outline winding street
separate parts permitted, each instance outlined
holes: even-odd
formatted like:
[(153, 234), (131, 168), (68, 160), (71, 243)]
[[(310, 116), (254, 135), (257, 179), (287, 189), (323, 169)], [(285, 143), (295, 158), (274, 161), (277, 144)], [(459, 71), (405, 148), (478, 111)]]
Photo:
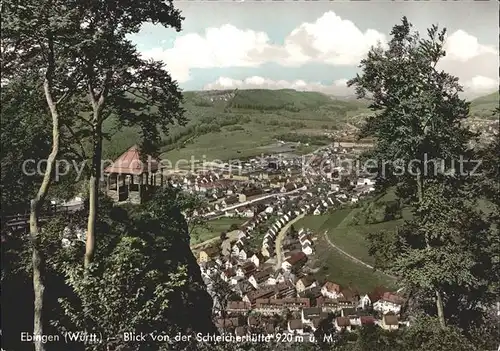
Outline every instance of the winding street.
[(282, 242), (286, 234), (291, 226), (299, 220), (303, 218), (306, 214), (301, 214), (298, 216), (290, 221), (281, 229), (276, 238), (275, 245), (275, 252), (277, 259), (275, 270), (279, 270), (281, 268), (282, 258)]

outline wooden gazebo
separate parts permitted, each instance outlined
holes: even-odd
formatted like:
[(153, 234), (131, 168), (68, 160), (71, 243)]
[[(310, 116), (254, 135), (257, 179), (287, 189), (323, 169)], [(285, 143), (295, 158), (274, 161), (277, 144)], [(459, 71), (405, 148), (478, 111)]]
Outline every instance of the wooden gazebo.
[(119, 202), (126, 201), (134, 203), (141, 203), (150, 197), (156, 186), (163, 186), (163, 176), (159, 168), (159, 162), (155, 159), (148, 155), (143, 159), (138, 146), (134, 145), (115, 160), (113, 164), (104, 169), (105, 180), (106, 184), (106, 192), (110, 197)]

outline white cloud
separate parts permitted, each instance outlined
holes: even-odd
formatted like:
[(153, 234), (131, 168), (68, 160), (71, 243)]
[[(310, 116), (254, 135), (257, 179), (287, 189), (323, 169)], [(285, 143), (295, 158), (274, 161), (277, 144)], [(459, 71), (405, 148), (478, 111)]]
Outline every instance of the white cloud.
[(204, 90), (210, 90), (241, 89), (294, 89), (300, 91), (317, 91), (338, 96), (348, 96), (353, 95), (354, 90), (346, 87), (347, 79), (340, 79), (335, 81), (330, 85), (325, 85), (318, 82), (307, 82), (303, 80), (288, 81), (284, 80), (274, 80), (257, 76), (253, 76), (242, 80), (234, 79), (226, 77), (220, 77), (215, 82), (208, 84), (204, 87)]
[[(363, 32), (352, 22), (328, 11), (312, 23), (302, 23), (290, 32), (284, 39), (283, 45), (272, 43), (266, 32), (238, 28), (230, 24), (226, 24), (218, 28), (207, 28), (202, 35), (195, 33), (180, 34), (174, 41), (171, 49), (156, 48), (142, 53), (145, 57), (163, 60), (174, 78), (181, 83), (191, 80), (190, 71), (197, 68), (203, 69), (237, 67), (258, 67), (265, 63), (273, 62), (286, 67), (299, 67), (307, 63), (320, 63), (337, 66), (356, 66), (372, 46), (379, 42), (385, 47), (387, 43), (387, 36), (374, 29), (369, 29)], [(495, 87), (492, 82), (497, 81), (498, 71), (498, 46), (483, 45), (477, 38), (461, 29), (448, 35), (445, 47), (447, 55), (437, 67), (458, 77), (467, 90), (473, 94), (482, 92), (487, 87)], [(271, 83), (266, 79), (259, 84), (244, 80), (245, 84), (264, 85)], [(304, 87), (319, 86), (315, 83), (305, 83)], [(296, 86), (299, 81), (288, 83)], [(231, 80), (232, 84), (238, 84), (235, 80)]]
[(497, 49), (492, 46), (488, 46), (480, 44), (477, 38), (473, 36), (462, 30), (458, 30), (450, 35), (446, 38), (446, 42), (445, 49), (447, 54), (446, 58), (449, 59), (464, 62), (469, 60), (480, 55), (487, 54), (497, 54)]
[(482, 94), (489, 93), (498, 88), (498, 68), (499, 64), (498, 57), (498, 47), (480, 44), (477, 38), (462, 30), (458, 30), (447, 37), (445, 45), (446, 55), (440, 62), (437, 68), (460, 78), (460, 82), (464, 87), (464, 93), (467, 97), (472, 98)]
[(317, 62), (338, 65), (356, 65), (369, 49), (371, 45), (376, 45), (378, 41), (385, 42), (385, 36), (373, 29), (369, 29), (364, 33), (359, 30), (353, 22), (341, 18), (333, 12), (327, 12), (313, 23), (303, 23), (287, 35), (282, 46), (271, 43), (268, 34), (247, 29), (243, 30), (229, 24), (224, 25), (218, 28), (206, 28), (204, 35), (193, 33), (183, 34), (176, 38), (172, 48), (167, 49), (157, 48), (143, 52), (144, 57), (157, 59), (165, 62), (173, 77), (181, 83), (190, 79), (190, 68), (256, 67), (267, 62), (273, 62), (287, 66), (298, 66), (311, 62)]
[(469, 80), (464, 82), (464, 91), (467, 92), (470, 97), (474, 97), (497, 90), (499, 86), (499, 82), (498, 79), (494, 79), (482, 76), (475, 76)]
[(357, 65), (369, 50), (371, 46), (377, 45), (378, 42), (384, 45), (387, 41), (385, 35), (373, 29), (369, 29), (363, 33), (353, 22), (343, 19), (331, 11), (325, 13), (313, 23), (304, 23), (292, 31), (285, 39), (284, 49), (287, 54), (283, 60), (284, 64), (299, 64), (309, 62), (318, 62), (336, 65)]
[(168, 49), (156, 48), (142, 53), (144, 57), (157, 59), (165, 62), (174, 79), (182, 83), (190, 79), (190, 68), (237, 67), (254, 67), (259, 65), (263, 62), (258, 56), (267, 48), (271, 46), (268, 44), (269, 39), (266, 33), (249, 30), (241, 30), (227, 23), (219, 28), (207, 28), (203, 36), (195, 33), (191, 33), (179, 36), (174, 42), (173, 47)]

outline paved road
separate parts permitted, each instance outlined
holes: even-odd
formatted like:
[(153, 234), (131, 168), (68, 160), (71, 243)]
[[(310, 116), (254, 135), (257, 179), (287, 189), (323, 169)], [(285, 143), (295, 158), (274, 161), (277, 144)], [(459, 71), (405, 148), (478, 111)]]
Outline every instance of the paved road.
[(300, 192), (302, 188), (298, 188), (291, 191), (282, 193), (280, 192), (274, 193), (257, 198), (244, 202), (229, 206), (225, 208), (203, 215), (203, 217), (210, 217), (211, 219), (215, 218), (222, 217), (224, 216), (224, 212), (227, 211), (233, 210), (240, 207), (246, 206), (253, 203), (265, 200), (266, 199), (283, 196), (289, 195)]
[(282, 242), (287, 232), (292, 225), (305, 216), (305, 214), (301, 214), (286, 224), (281, 230), (276, 238), (275, 247), (275, 255), (277, 258), (276, 268), (275, 269), (277, 270), (281, 268), (282, 258)]
[[(345, 251), (340, 248), (331, 241), (328, 236), (328, 230), (324, 231), (324, 236), (328, 244), (336, 250), (342, 254), (346, 256), (357, 263), (366, 267), (370, 269), (375, 269), (374, 267), (351, 255)], [(381, 271), (380, 272), (390, 277), (395, 279), (396, 277)]]

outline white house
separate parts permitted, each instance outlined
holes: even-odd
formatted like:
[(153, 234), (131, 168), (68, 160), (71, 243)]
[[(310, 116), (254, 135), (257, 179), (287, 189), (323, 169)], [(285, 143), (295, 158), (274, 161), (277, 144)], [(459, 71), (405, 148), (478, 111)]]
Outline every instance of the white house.
[(301, 320), (297, 319), (298, 320), (292, 320), (288, 321), (288, 332), (294, 334), (303, 334), (303, 324)]
[(233, 268), (233, 264), (231, 259), (229, 259), (225, 262), (224, 263), (224, 267), (225, 269), (229, 269)]
[(375, 185), (375, 181), (371, 179), (367, 178), (358, 178), (357, 183), (358, 186), (367, 185)]
[(301, 321), (303, 324), (307, 324), (312, 325), (313, 321), (313, 319), (318, 318), (320, 317), (322, 310), (321, 308), (317, 307), (313, 307), (311, 308), (306, 308), (302, 309), (301, 314)]
[(278, 284), (278, 278), (277, 280), (278, 275), (272, 276), (274, 275), (270, 275), (265, 284), (266, 285), (274, 285)]
[(336, 330), (340, 332), (342, 330), (350, 331), (351, 329), (350, 319), (347, 317), (338, 317), (336, 318), (335, 319), (334, 325), (336, 329)]
[(239, 240), (247, 238), (246, 237), (246, 233), (240, 230), (238, 232), (238, 238)]
[(342, 298), (343, 296), (339, 285), (332, 282), (327, 282), (322, 286), (321, 293), (325, 298), (334, 299)]
[(402, 298), (395, 294), (390, 292), (385, 292), (381, 299), (373, 303), (373, 309), (380, 312), (384, 314), (390, 313), (399, 314), (402, 306), (404, 302)]
[(321, 215), (322, 211), (321, 213), (320, 207), (318, 207), (314, 210), (313, 215)]
[(243, 249), (241, 249), (238, 255), (239, 259), (242, 260), (247, 260), (247, 254), (245, 250)]
[(228, 269), (222, 272), (220, 276), (222, 280), (226, 281), (227, 283), (235, 274), (235, 273), (234, 269), (230, 268), (232, 269)]
[(261, 253), (257, 253), (253, 255), (252, 255), (249, 260), (257, 267), (259, 267), (265, 260), (264, 261), (264, 257)]
[(369, 307), (372, 303), (371, 300), (368, 295), (365, 295), (361, 297), (358, 303), (358, 308), (365, 309)]
[(274, 210), (272, 206), (268, 206), (265, 210), (265, 213), (272, 214)]
[(238, 267), (236, 271), (236, 276), (243, 277), (245, 276), (245, 273), (241, 267)]
[(266, 258), (270, 258), (273, 253), (273, 248), (271, 247), (262, 247), (261, 252), (262, 256)]
[(268, 242), (267, 238), (265, 238), (262, 244), (262, 248), (265, 249), (266, 249), (270, 248), (271, 244)]
[(360, 199), (356, 196), (354, 196), (351, 198), (351, 202), (353, 203), (357, 203), (359, 200)]
[(337, 192), (341, 189), (340, 188), (339, 184), (331, 184), (330, 188), (333, 192)]
[(397, 330), (399, 327), (399, 320), (397, 316), (393, 314), (389, 313), (384, 315), (381, 322), (379, 324), (382, 329), (391, 331), (393, 330)]
[(244, 246), (242, 243), (238, 242), (234, 244), (232, 248), (232, 253), (233, 251), (234, 255), (238, 256), (240, 252), (240, 250), (242, 250)]
[(299, 240), (301, 244), (302, 245), (307, 244), (311, 245), (312, 243), (309, 237), (308, 233), (304, 232), (302, 232), (299, 236)]
[(353, 316), (348, 316), (351, 326), (360, 326), (362, 325), (360, 317), (356, 315), (351, 315)]
[(281, 266), (282, 269), (286, 271), (290, 271), (292, 266), (288, 261), (284, 261)]
[(286, 281), (286, 277), (285, 276), (281, 271), (277, 271), (274, 276), (276, 284), (283, 283)]
[(229, 283), (230, 285), (234, 285), (238, 284), (238, 282), (242, 281), (244, 278), (244, 276), (237, 275), (235, 276), (234, 276), (229, 279)]
[(313, 250), (310, 244), (306, 244), (302, 246), (302, 251), (308, 256), (312, 254), (313, 254)]
[(255, 212), (250, 209), (246, 209), (246, 210), (242, 212), (242, 216), (249, 218), (253, 217)]

